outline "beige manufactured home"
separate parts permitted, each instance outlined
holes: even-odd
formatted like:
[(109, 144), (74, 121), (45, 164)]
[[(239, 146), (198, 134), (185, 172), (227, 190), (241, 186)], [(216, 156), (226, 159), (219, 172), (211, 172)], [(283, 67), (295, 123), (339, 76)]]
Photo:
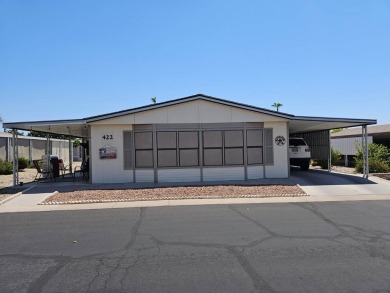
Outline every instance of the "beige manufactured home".
[(290, 135), (306, 136), (312, 143), (313, 153), (326, 158), (329, 156), (329, 129), (342, 127), (361, 126), (365, 129), (367, 124), (375, 124), (376, 120), (320, 117), (307, 117), (297, 116), (199, 94), (193, 96), (102, 115), (75, 120), (4, 123), (5, 127), (15, 129), (34, 130), (59, 133), (83, 138), (89, 145), (90, 183), (159, 182), (182, 182), (228, 180), (245, 180), (267, 178), (289, 178), (288, 139)]

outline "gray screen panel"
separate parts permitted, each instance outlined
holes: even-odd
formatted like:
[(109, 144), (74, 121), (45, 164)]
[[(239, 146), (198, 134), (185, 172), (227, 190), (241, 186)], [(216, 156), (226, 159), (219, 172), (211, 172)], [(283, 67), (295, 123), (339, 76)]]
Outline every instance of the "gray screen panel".
[(224, 132), (225, 136), (225, 147), (243, 147), (243, 132), (240, 130), (234, 130), (230, 131), (230, 130)]
[(153, 151), (151, 150), (136, 150), (136, 154), (135, 152), (136, 158), (136, 167), (143, 168), (153, 168)]
[(176, 167), (177, 165), (177, 159), (176, 150), (158, 150), (158, 167)]
[(263, 131), (261, 130), (247, 130), (247, 146), (263, 146)]
[(157, 145), (158, 149), (163, 149), (176, 148), (176, 132), (165, 132), (159, 131), (161, 132), (157, 132)]
[(198, 132), (193, 131), (189, 132), (189, 131), (187, 132), (179, 132), (179, 148), (198, 148)]
[(206, 166), (222, 166), (222, 149), (204, 149), (203, 158), (205, 167)]
[(205, 148), (212, 147), (222, 147), (222, 131), (204, 131), (203, 134), (203, 144)]
[(257, 148), (249, 148), (247, 149), (248, 165), (258, 164), (262, 164), (263, 162), (263, 151), (261, 147)]
[(226, 149), (225, 150), (225, 165), (242, 165), (244, 164), (243, 149), (244, 148), (228, 148)]
[(138, 149), (152, 149), (153, 147), (153, 145), (152, 132), (136, 132), (134, 135), (135, 144), (135, 148)]
[(198, 154), (198, 150), (196, 149), (183, 149), (181, 150), (180, 151), (180, 165), (181, 167), (198, 166), (199, 164)]

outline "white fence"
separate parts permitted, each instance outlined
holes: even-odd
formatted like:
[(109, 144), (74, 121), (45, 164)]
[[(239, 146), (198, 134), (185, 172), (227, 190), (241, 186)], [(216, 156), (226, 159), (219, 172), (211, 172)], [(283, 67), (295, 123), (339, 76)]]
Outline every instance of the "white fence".
[[(48, 147), (47, 144), (47, 139), (45, 138), (25, 136), (18, 136), (17, 143), (18, 141), (18, 156), (26, 158), (31, 162), (36, 159), (41, 159), (42, 155), (46, 155), (47, 149), (50, 150), (48, 154), (56, 156), (61, 159), (65, 162), (69, 163), (69, 140), (51, 139)], [(0, 132), (0, 159), (9, 161), (13, 161), (13, 149), (12, 134), (4, 132)]]

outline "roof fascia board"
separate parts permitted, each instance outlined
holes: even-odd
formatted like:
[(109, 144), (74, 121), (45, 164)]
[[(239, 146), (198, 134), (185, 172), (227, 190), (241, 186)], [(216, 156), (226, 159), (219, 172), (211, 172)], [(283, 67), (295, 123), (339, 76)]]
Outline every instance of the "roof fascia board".
[(378, 123), (376, 119), (365, 119), (345, 118), (339, 118), (323, 117), (319, 117), (299, 116), (295, 116), (290, 120), (309, 121), (329, 122), (331, 122), (358, 123), (362, 125), (374, 124)]
[(48, 126), (65, 125), (63, 124), (70, 125), (84, 125), (86, 121), (82, 120), (78, 119), (79, 120), (61, 120), (43, 121), (39, 121), (19, 122), (8, 122), (3, 123), (3, 127), (6, 128), (16, 128), (20, 126), (21, 127), (28, 125), (37, 126)]

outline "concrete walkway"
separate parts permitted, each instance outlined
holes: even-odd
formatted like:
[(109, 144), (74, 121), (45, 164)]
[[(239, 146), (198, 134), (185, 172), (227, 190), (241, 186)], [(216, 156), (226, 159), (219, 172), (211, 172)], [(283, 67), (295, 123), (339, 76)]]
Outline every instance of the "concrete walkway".
[[(64, 192), (69, 191), (91, 189), (103, 189), (134, 188), (135, 184), (108, 184), (93, 185), (82, 183), (65, 182), (61, 183), (39, 183), (34, 185), (31, 189), (17, 197), (1, 205), (0, 206), (0, 213), (19, 212), (34, 212), (49, 211), (120, 208), (141, 207), (173, 206), (190, 205), (208, 205), (272, 203), (315, 202), (340, 201), (390, 200), (390, 181), (371, 176), (368, 180), (356, 175), (350, 175), (312, 170), (308, 172), (292, 171), (290, 179), (271, 179), (258, 181), (259, 184), (298, 184), (310, 195), (301, 197), (281, 197), (259, 198), (194, 199), (178, 200), (167, 200), (120, 202), (81, 204), (59, 205), (37, 205), (56, 191)], [(137, 187), (154, 187), (171, 186), (174, 184), (138, 184)], [(247, 181), (246, 184), (255, 184), (257, 181)], [(214, 182), (208, 184), (222, 184), (227, 182)], [(199, 185), (203, 185), (207, 183), (196, 183)], [(175, 186), (180, 186), (183, 184), (175, 184)], [(238, 183), (233, 181), (228, 184)]]

